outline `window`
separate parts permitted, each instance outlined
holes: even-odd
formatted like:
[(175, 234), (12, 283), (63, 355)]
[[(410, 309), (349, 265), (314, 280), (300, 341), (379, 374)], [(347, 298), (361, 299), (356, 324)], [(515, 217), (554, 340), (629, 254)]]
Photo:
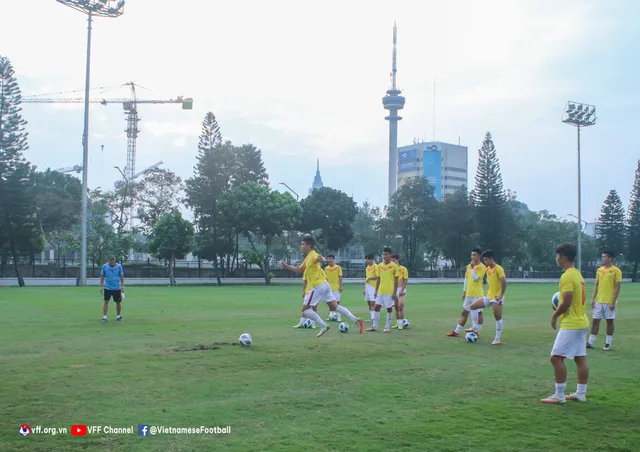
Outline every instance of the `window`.
[(466, 173), (467, 171), (467, 170), (463, 168), (453, 167), (444, 167), (444, 171), (449, 171), (453, 172)]

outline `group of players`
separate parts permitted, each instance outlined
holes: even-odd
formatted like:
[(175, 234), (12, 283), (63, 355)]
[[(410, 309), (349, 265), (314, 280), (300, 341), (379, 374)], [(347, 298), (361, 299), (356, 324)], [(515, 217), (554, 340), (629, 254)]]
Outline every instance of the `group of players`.
[[(590, 323), (586, 313), (587, 292), (584, 279), (574, 264), (578, 248), (572, 243), (562, 243), (556, 247), (556, 263), (563, 271), (559, 286), (560, 301), (551, 318), (552, 329), (557, 330), (559, 320), (560, 326), (550, 354), (550, 360), (554, 368), (556, 393), (540, 401), (549, 404), (564, 404), (567, 400), (586, 401), (588, 374), (586, 350), (594, 347), (601, 319), (606, 319), (607, 329), (604, 351), (611, 350), (617, 301), (620, 292), (622, 277), (621, 269), (613, 265), (614, 253), (608, 250), (602, 252), (603, 265), (597, 270), (595, 289), (592, 298), (593, 319), (591, 323), (591, 333), (588, 338)], [(483, 325), (483, 308), (492, 307), (496, 323), (496, 335), (491, 345), (500, 345), (503, 326), (502, 314), (507, 283), (504, 269), (496, 263), (494, 252), (475, 248), (471, 252), (471, 262), (466, 268), (462, 297), (463, 310), (454, 330), (447, 334), (448, 337), (459, 337), (466, 324), (470, 312), (473, 324), (464, 332), (475, 332), (478, 336)], [(333, 254), (327, 257), (328, 264), (323, 271), (321, 264), (326, 260), (313, 249), (315, 242), (312, 237), (305, 237), (302, 242), (302, 251), (306, 256), (300, 267), (294, 267), (281, 262), (282, 268), (297, 273), (304, 273), (302, 316), (299, 323), (293, 328), (300, 328), (307, 318), (321, 326), (320, 337), (327, 333), (331, 327), (317, 314), (317, 305), (320, 300), (326, 302), (331, 313), (335, 313), (339, 322), (343, 314), (359, 326), (359, 333), (363, 334), (363, 320), (354, 316), (350, 311), (340, 304), (340, 295), (342, 291), (342, 269), (336, 264)], [(377, 332), (381, 309), (386, 307), (387, 315), (384, 333), (390, 333), (394, 306), (396, 310), (396, 325), (392, 328), (403, 329), (404, 307), (408, 277), (407, 269), (399, 264), (399, 255), (393, 255), (391, 248), (383, 248), (383, 262), (376, 265), (372, 254), (367, 256), (367, 262), (364, 295), (369, 306), (371, 327), (366, 331)], [(578, 384), (575, 392), (565, 396), (567, 372), (564, 359), (574, 359), (578, 373)], [(483, 283), (485, 276), (488, 284), (485, 295)]]

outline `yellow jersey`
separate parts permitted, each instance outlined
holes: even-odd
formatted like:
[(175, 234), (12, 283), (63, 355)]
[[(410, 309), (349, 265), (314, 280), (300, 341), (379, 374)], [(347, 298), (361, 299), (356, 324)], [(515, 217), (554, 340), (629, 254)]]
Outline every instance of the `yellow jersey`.
[(380, 278), (380, 284), (378, 290), (378, 295), (394, 295), (395, 280), (399, 276), (399, 272), (398, 265), (393, 262), (386, 264), (383, 262), (378, 265)]
[(311, 285), (308, 283), (307, 270), (305, 270), (303, 276), (303, 281), (307, 282), (305, 290), (305, 295), (310, 293), (311, 289)]
[(493, 267), (487, 267), (486, 270), (488, 284), (487, 297), (494, 301), (502, 292), (502, 287), (501, 278), (505, 277), (504, 268), (497, 264)]
[(308, 285), (314, 288), (322, 284), (327, 281), (326, 275), (320, 265), (318, 261), (319, 254), (316, 251), (312, 250), (305, 258), (303, 262), (299, 268), (308, 272), (307, 279), (308, 277)]
[(334, 264), (333, 266), (328, 265), (323, 269), (326, 275), (332, 291), (338, 291), (340, 288), (340, 279), (343, 275), (342, 268), (338, 265)]
[[(379, 277), (379, 269), (377, 265), (373, 264), (374, 265), (367, 266), (366, 269), (366, 279), (377, 277)], [(376, 288), (376, 281), (368, 281), (367, 284), (372, 287)]]
[(590, 323), (586, 313), (586, 288), (584, 280), (579, 271), (575, 268), (569, 268), (564, 273), (560, 279), (560, 290), (561, 296), (560, 303), (563, 302), (562, 294), (566, 292), (572, 292), (572, 302), (568, 310), (560, 316), (560, 320), (561, 324), (560, 329), (567, 330), (580, 330), (588, 327)]
[(407, 268), (401, 265), (398, 268), (398, 287), (400, 288), (404, 280), (408, 280), (408, 272)]
[(484, 264), (480, 263), (472, 268), (475, 270), (476, 275), (479, 279), (476, 281), (474, 281), (471, 273), (471, 263), (466, 268), (466, 272), (465, 276), (466, 280), (466, 298), (479, 298), (484, 295), (483, 284), (483, 280), (486, 272), (486, 268)]
[(613, 301), (615, 290), (615, 283), (622, 283), (622, 272), (618, 267), (614, 266), (607, 268), (603, 266), (597, 269), (596, 280), (598, 283), (598, 290), (596, 300), (596, 302), (604, 304), (611, 304)]

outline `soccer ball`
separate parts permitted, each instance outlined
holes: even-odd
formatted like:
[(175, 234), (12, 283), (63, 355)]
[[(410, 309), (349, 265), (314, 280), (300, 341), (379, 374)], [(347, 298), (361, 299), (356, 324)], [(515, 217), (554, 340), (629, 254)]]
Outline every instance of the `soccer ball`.
[(339, 328), (340, 332), (345, 333), (347, 333), (349, 330), (349, 324), (346, 322), (342, 322), (341, 324), (340, 322)]
[(559, 306), (560, 302), (560, 292), (558, 292), (554, 294), (552, 298), (552, 306), (555, 311)]
[(252, 344), (252, 337), (250, 334), (246, 333), (245, 333), (241, 335), (239, 339), (239, 343), (244, 346), (248, 346)]
[(465, 335), (465, 340), (470, 343), (476, 343), (478, 340), (478, 336), (477, 334), (473, 332), (470, 332)]
[(313, 321), (309, 319), (305, 319), (303, 323), (303, 327), (309, 329), (313, 327)]
[(331, 311), (329, 315), (329, 319), (332, 321), (337, 321), (338, 317), (338, 316), (337, 312), (333, 311)]
[(405, 329), (409, 328), (409, 324), (410, 325), (408, 320), (407, 319), (403, 319), (401, 321), (402, 323), (402, 327)]

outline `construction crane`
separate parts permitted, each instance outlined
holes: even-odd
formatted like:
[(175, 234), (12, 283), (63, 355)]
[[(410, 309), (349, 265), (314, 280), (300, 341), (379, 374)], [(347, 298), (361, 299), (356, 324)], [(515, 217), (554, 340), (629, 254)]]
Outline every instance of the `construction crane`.
[[(126, 182), (131, 183), (132, 181), (145, 174), (152, 170), (157, 168), (164, 164), (164, 163), (165, 162), (161, 161), (141, 171), (134, 175), (130, 180), (127, 176), (127, 178)], [(115, 189), (120, 189), (125, 182), (126, 181), (117, 181), (114, 185)]]
[(81, 173), (83, 169), (83, 165), (75, 165), (72, 167), (67, 167), (54, 170), (55, 171), (61, 173), (69, 173), (73, 172), (77, 173)]
[[(126, 117), (127, 128), (126, 129), (128, 141), (127, 148), (127, 161), (124, 173), (127, 179), (132, 180), (136, 177), (135, 167), (136, 163), (137, 140), (139, 132), (138, 123), (141, 119), (138, 115), (138, 104), (181, 104), (183, 110), (193, 110), (193, 98), (185, 98), (180, 96), (175, 99), (164, 100), (146, 99), (137, 99), (136, 86), (132, 81), (124, 85), (130, 86), (132, 95), (130, 99), (123, 98), (101, 99), (90, 99), (89, 103), (98, 103), (102, 105), (115, 104), (122, 104)], [(34, 96), (27, 96), (22, 98), (22, 103), (49, 103), (53, 104), (80, 103), (84, 103), (84, 98), (45, 98)]]

